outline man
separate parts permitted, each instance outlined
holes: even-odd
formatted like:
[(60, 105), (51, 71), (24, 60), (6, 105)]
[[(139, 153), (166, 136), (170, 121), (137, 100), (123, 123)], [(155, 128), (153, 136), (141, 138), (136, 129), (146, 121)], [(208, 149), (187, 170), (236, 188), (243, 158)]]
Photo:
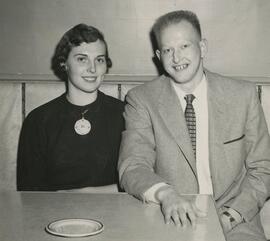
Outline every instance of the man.
[(207, 51), (207, 40), (202, 39), (200, 25), (196, 15), (188, 11), (176, 11), (164, 15), (157, 20), (153, 28), (158, 47), (156, 54), (163, 66), (166, 73), (153, 81), (132, 89), (127, 96), (127, 103), (124, 115), (126, 122), (126, 130), (123, 134), (119, 162), (119, 172), (121, 184), (127, 192), (147, 202), (155, 202), (160, 203), (166, 224), (171, 220), (177, 225), (187, 226), (189, 220), (195, 226), (197, 216), (203, 215), (194, 203), (180, 194), (212, 194), (216, 202), (224, 232), (228, 240), (246, 241), (265, 240), (259, 217), (259, 212), (269, 194), (270, 182), (270, 140), (262, 108), (258, 99), (255, 86), (251, 83), (245, 81), (233, 80), (208, 71), (203, 66), (203, 60)]

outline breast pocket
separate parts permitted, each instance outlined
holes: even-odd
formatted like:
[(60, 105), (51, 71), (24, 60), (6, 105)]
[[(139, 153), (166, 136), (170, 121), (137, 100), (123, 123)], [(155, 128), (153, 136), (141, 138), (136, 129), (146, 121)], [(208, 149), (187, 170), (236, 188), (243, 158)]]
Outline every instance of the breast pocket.
[(224, 145), (228, 144), (242, 140), (245, 136), (245, 134), (244, 134), (239, 137), (229, 140), (224, 142), (223, 144), (226, 144)]

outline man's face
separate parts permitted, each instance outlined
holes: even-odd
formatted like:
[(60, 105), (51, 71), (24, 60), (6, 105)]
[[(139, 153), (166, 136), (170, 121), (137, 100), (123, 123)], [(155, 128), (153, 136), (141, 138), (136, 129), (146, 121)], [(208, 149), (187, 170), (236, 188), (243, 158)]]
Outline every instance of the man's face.
[(159, 45), (159, 50), (156, 51), (157, 56), (161, 61), (165, 70), (171, 77), (175, 82), (183, 84), (198, 81), (201, 77), (203, 72), (202, 59), (206, 52), (206, 42), (200, 39), (199, 35), (192, 25), (184, 20), (179, 23), (169, 25), (162, 30), (160, 34)]
[(105, 74), (107, 70), (106, 55), (106, 49), (105, 45), (102, 41), (98, 40), (95, 42), (87, 43), (83, 43), (79, 46), (73, 47), (70, 53), (66, 62), (66, 66), (68, 77), (68, 82), (69, 90), (71, 90), (78, 93), (82, 92), (91, 93), (96, 92), (100, 86), (104, 78), (104, 74)]

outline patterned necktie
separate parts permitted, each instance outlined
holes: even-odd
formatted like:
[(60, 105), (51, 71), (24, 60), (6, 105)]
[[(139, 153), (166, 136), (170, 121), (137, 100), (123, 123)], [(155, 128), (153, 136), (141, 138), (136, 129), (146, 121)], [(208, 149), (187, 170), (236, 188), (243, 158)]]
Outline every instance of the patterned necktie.
[(194, 152), (195, 160), (196, 158), (196, 118), (194, 109), (192, 103), (195, 98), (196, 97), (192, 94), (189, 94), (184, 97), (187, 103), (185, 111), (185, 116), (186, 122), (190, 137), (192, 146), (192, 148)]

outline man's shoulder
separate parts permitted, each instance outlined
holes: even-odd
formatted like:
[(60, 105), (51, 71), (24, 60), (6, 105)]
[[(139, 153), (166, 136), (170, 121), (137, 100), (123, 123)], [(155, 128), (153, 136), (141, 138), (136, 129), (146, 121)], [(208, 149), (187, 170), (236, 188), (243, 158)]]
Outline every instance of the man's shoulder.
[(252, 100), (259, 99), (256, 90), (256, 86), (253, 82), (228, 76), (224, 76), (219, 74), (210, 72), (206, 72), (208, 84), (209, 95), (215, 98), (215, 100), (223, 101), (224, 105), (231, 106), (232, 109), (236, 106), (235, 103), (237, 103), (237, 106), (243, 108)]
[(217, 85), (221, 87), (225, 91), (244, 91), (252, 89), (255, 87), (255, 83), (249, 80), (245, 80), (244, 78), (237, 78), (233, 76), (229, 76), (220, 74), (218, 73), (207, 71), (205, 71), (208, 81)]
[(128, 94), (131, 94), (147, 96), (151, 96), (153, 97), (159, 95), (160, 91), (161, 91), (165, 81), (170, 81), (164, 75), (160, 75), (162, 76), (159, 76), (150, 81), (146, 82), (135, 87), (130, 90), (129, 90)]

